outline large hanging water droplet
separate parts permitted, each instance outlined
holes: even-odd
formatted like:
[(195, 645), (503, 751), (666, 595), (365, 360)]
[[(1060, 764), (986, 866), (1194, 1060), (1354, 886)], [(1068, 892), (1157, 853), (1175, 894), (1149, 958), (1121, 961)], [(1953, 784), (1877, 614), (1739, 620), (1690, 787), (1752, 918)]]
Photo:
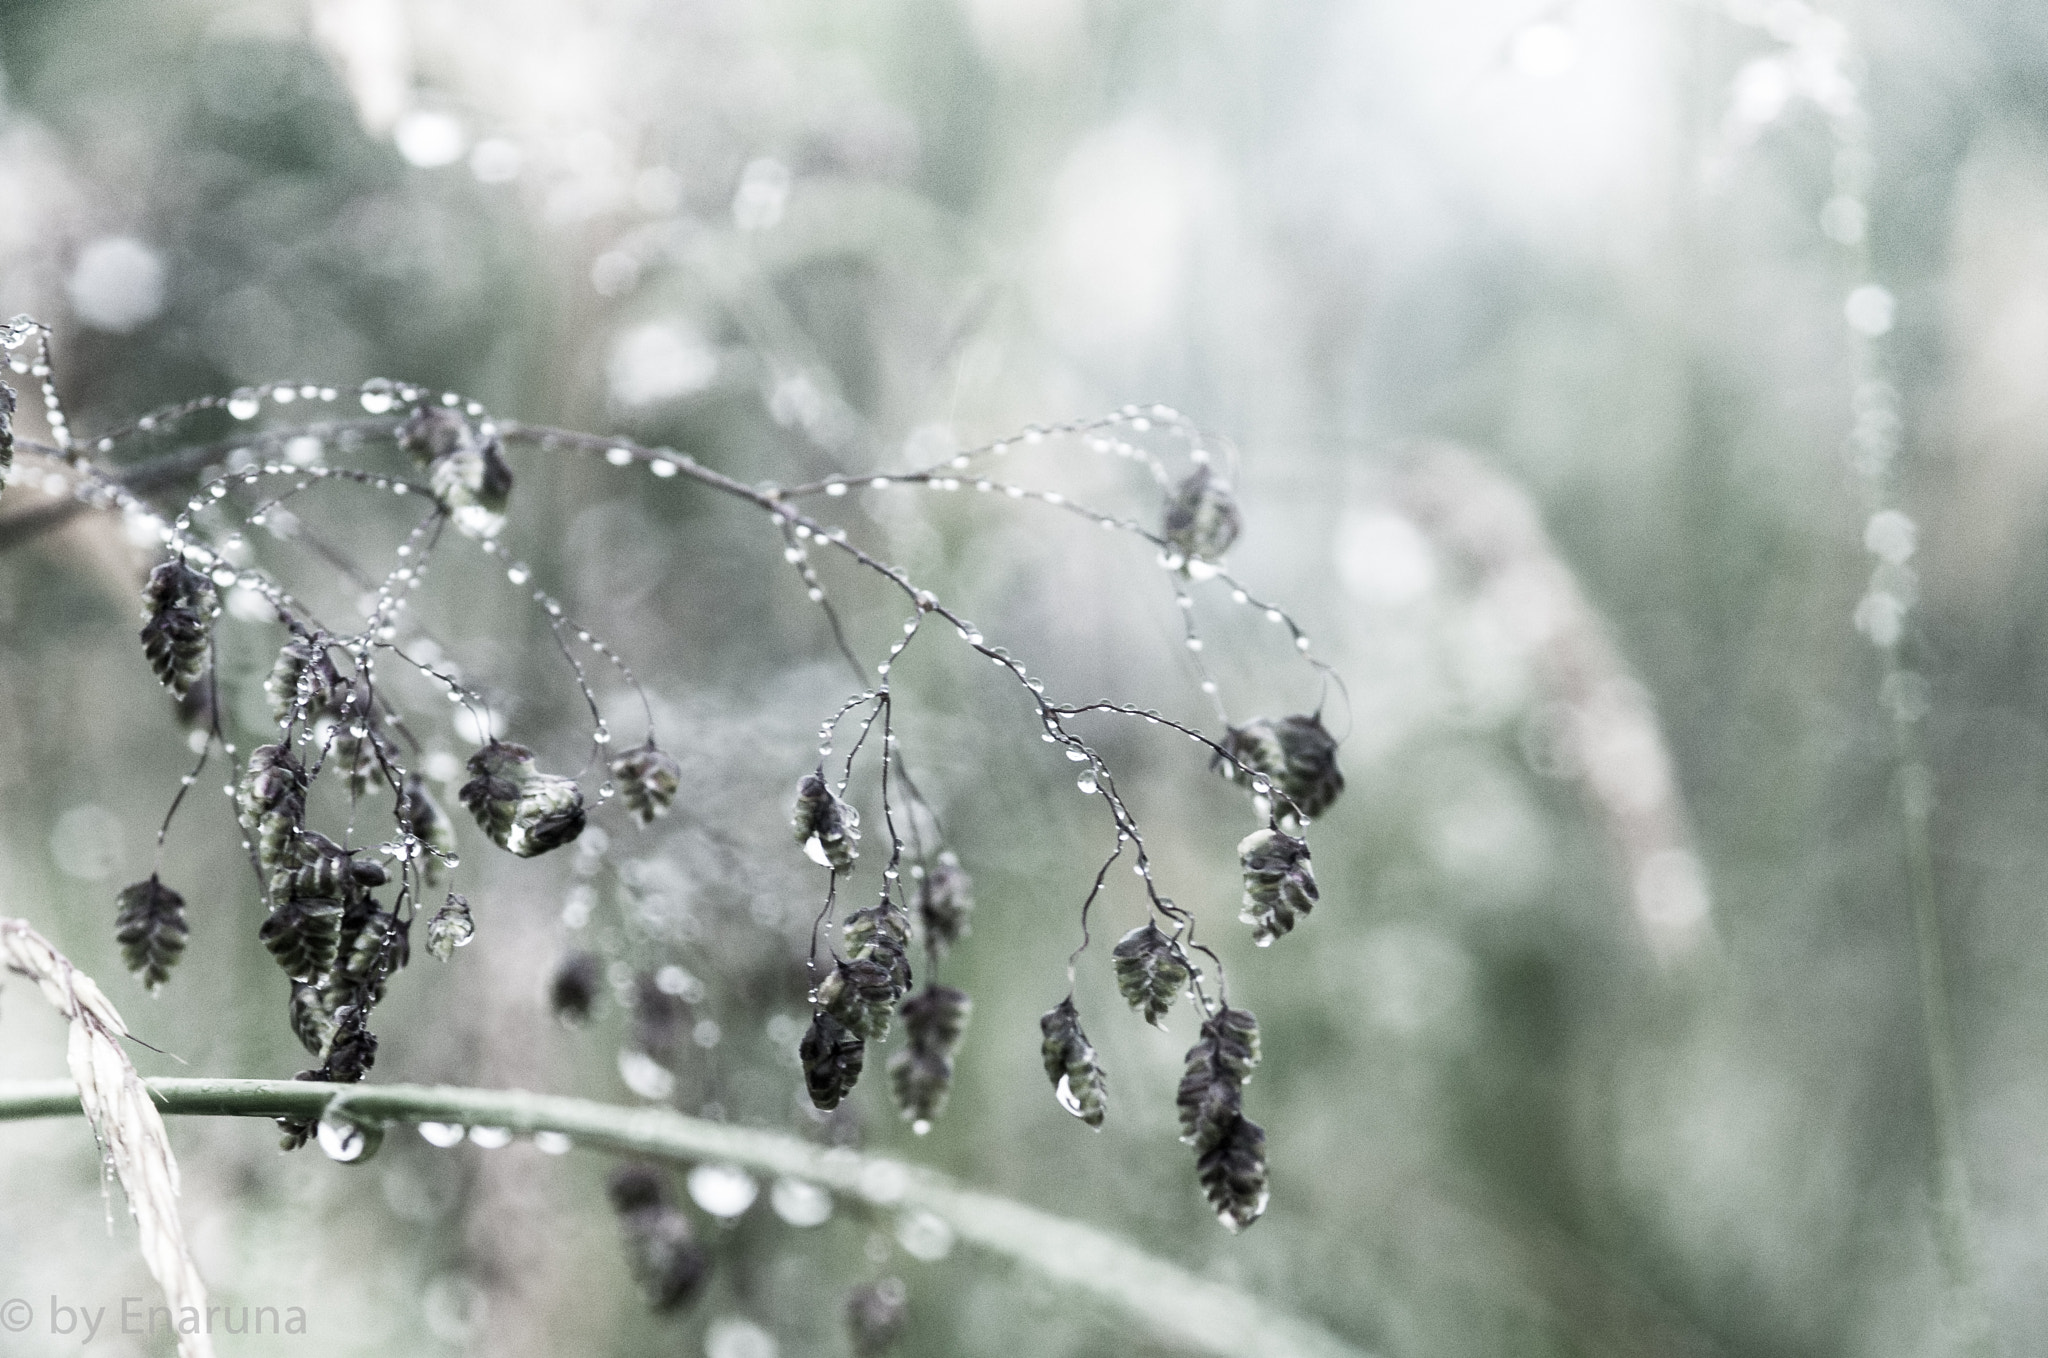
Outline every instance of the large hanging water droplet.
[(455, 1124), (427, 1121), (419, 1124), (418, 1129), (421, 1137), (434, 1146), (440, 1148), (449, 1148), (460, 1144), (465, 1137), (467, 1129), (461, 1124)]
[(339, 1163), (361, 1163), (374, 1155), (383, 1138), (382, 1128), (366, 1127), (345, 1119), (329, 1116), (321, 1119), (316, 1128), (316, 1140), (329, 1159)]
[(1066, 1074), (1062, 1074), (1055, 1089), (1056, 1098), (1062, 1108), (1075, 1117), (1083, 1117), (1083, 1110), (1079, 1100), (1072, 1090), (1069, 1078)]
[(227, 410), (234, 419), (247, 421), (254, 418), (260, 411), (260, 400), (252, 393), (236, 393), (227, 401)]
[(1084, 795), (1093, 795), (1098, 792), (1098, 786), (1092, 772), (1084, 775), (1077, 779), (1076, 786)]

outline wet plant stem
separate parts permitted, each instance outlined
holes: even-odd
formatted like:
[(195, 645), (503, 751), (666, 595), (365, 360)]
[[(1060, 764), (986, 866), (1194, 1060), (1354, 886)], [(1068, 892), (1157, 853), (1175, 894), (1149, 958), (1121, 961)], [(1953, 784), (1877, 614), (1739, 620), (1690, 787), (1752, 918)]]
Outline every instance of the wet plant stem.
[(1932, 806), (1931, 773), (1922, 756), (1916, 722), (1894, 717), (1898, 796), (1909, 893), (1915, 929), (1918, 981), (1931, 1108), (1937, 1246), (1956, 1329), (1956, 1351), (1972, 1358), (1993, 1358), (2002, 1352), (1988, 1313), (1974, 1228), (1974, 1215), (1963, 1128), (1962, 1100), (1952, 1004), (1948, 990), (1930, 826)]
[[(930, 1211), (970, 1244), (1031, 1266), (1052, 1280), (1111, 1305), (1172, 1346), (1228, 1358), (1363, 1358), (1363, 1353), (1316, 1325), (1215, 1280), (1195, 1275), (1096, 1228), (956, 1183), (934, 1172), (882, 1157), (817, 1146), (783, 1133), (694, 1119), (663, 1108), (631, 1108), (527, 1092), (419, 1085), (335, 1086), (303, 1081), (172, 1078), (145, 1081), (151, 1096), (165, 1115), (320, 1118), (333, 1115), (368, 1124), (436, 1122), (503, 1128), (517, 1133), (560, 1132), (588, 1147), (682, 1163), (727, 1162), (764, 1174), (808, 1180), (881, 1209)], [(81, 1113), (78, 1091), (70, 1081), (0, 1082), (0, 1122)]]

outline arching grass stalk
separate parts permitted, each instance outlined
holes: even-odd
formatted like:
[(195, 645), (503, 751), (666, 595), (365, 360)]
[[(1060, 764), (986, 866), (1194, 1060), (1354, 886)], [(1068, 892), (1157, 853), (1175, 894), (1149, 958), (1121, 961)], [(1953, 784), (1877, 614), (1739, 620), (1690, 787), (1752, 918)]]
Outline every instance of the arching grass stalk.
[[(723, 1162), (765, 1174), (803, 1179), (881, 1207), (924, 1210), (944, 1220), (961, 1240), (1025, 1264), (1056, 1282), (1106, 1302), (1172, 1345), (1225, 1358), (1363, 1358), (1361, 1352), (1309, 1321), (1276, 1309), (1256, 1297), (1194, 1274), (1096, 1228), (955, 1183), (942, 1175), (887, 1158), (819, 1147), (786, 1134), (695, 1119), (661, 1108), (631, 1108), (528, 1092), (413, 1085), (335, 1087), (314, 1082), (176, 1078), (145, 1082), (155, 1104), (164, 1114), (302, 1119), (341, 1118), (360, 1124), (439, 1122), (500, 1127), (518, 1133), (559, 1132), (588, 1147), (684, 1163)], [(79, 1114), (78, 1089), (68, 1081), (0, 1083), (0, 1121)]]

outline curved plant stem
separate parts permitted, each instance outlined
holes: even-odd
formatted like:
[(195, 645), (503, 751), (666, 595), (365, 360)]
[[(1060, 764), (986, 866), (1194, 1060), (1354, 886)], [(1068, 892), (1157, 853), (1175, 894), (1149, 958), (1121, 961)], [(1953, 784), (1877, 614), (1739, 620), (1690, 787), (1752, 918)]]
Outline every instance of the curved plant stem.
[[(943, 1219), (960, 1239), (1034, 1267), (1048, 1277), (1115, 1306), (1161, 1339), (1190, 1350), (1236, 1358), (1363, 1358), (1362, 1353), (1310, 1321), (1282, 1312), (1243, 1292), (1190, 1273), (1101, 1230), (956, 1183), (936, 1173), (890, 1159), (813, 1145), (786, 1134), (694, 1119), (665, 1109), (631, 1108), (533, 1093), (415, 1085), (334, 1087), (310, 1082), (175, 1078), (147, 1080), (148, 1092), (166, 1115), (317, 1118), (330, 1113), (361, 1123), (436, 1121), (568, 1134), (586, 1146), (675, 1161), (733, 1163), (764, 1174), (801, 1178), (883, 1207), (919, 1208)], [(80, 1113), (79, 1093), (70, 1081), (0, 1082), (0, 1121)]]
[(1995, 1356), (2000, 1350), (1984, 1296), (1963, 1130), (1962, 1102), (1951, 1001), (1948, 993), (1930, 829), (1931, 795), (1929, 770), (1920, 756), (1916, 731), (1909, 721), (1894, 719), (1900, 804), (1907, 873), (1915, 930), (1918, 981), (1932, 1113), (1937, 1243), (1944, 1274), (1954, 1301), (1960, 1354)]

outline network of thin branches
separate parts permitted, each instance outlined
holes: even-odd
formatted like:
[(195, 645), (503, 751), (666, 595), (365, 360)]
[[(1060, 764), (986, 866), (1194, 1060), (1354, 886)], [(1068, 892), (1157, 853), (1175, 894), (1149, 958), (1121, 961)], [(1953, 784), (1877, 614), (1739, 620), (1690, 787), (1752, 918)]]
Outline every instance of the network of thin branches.
[[(435, 796), (408, 714), (424, 692), (460, 706), (478, 743), (455, 795), (484, 839), (525, 859), (577, 842), (595, 818), (618, 813), (646, 825), (677, 808), (684, 774), (626, 657), (577, 621), (502, 542), (508, 516), (521, 510), (514, 453), (587, 457), (698, 483), (759, 513), (860, 686), (819, 725), (816, 764), (793, 770), (793, 838), (823, 879), (809, 950), (812, 1018), (797, 1051), (811, 1102), (828, 1111), (844, 1098), (900, 1016), (907, 1036), (886, 1067), (900, 1113), (921, 1133), (945, 1108), (972, 1000), (936, 973), (969, 932), (973, 884), (901, 742), (892, 669), (920, 639), (946, 632), (1016, 685), (1049, 743), (1104, 812), (1109, 847), (1081, 902), (1066, 993), (1041, 1020), (1046, 1068), (1060, 1106), (1093, 1128), (1107, 1116), (1107, 1077), (1083, 1031), (1072, 985), (1090, 944), (1090, 917), (1118, 863), (1129, 863), (1147, 910), (1112, 951), (1116, 985), (1133, 1009), (1154, 1024), (1185, 998), (1199, 1013), (1180, 1103), (1204, 1193), (1232, 1231), (1254, 1222), (1266, 1206), (1264, 1133), (1241, 1114), (1240, 1089), (1256, 1056), (1256, 1020), (1229, 1004), (1221, 958), (1197, 936), (1197, 912), (1163, 895), (1141, 825), (1100, 748), (1078, 730), (1093, 715), (1130, 718), (1196, 743), (1213, 769), (1248, 790), (1256, 825), (1240, 846), (1245, 921), (1261, 947), (1290, 932), (1317, 901), (1306, 828), (1342, 791), (1336, 748), (1318, 710), (1233, 722), (1201, 653), (1197, 593), (1268, 618), (1326, 695), (1338, 684), (1292, 616), (1250, 593), (1222, 561), (1244, 522), (1223, 471), (1193, 423), (1169, 408), (1129, 406), (1098, 418), (1033, 427), (918, 469), (781, 486), (745, 484), (672, 449), (499, 419), (465, 396), (382, 379), (351, 389), (282, 383), (193, 400), (86, 439), (70, 432), (51, 365), (49, 329), (23, 316), (4, 330), (12, 370), (39, 382), (51, 443), (15, 437), (15, 390), (0, 385), (0, 455), (25, 451), (54, 492), (116, 515), (161, 551), (142, 591), (144, 659), (189, 726), (197, 762), (175, 793), (157, 836), (158, 872), (120, 892), (117, 932), (127, 965), (152, 990), (170, 982), (189, 935), (186, 899), (160, 878), (164, 842), (186, 797), (216, 755), (230, 762), (229, 794), (264, 917), (257, 938), (289, 980), (286, 1020), (312, 1061), (299, 1080), (357, 1083), (377, 1062), (373, 1014), (411, 955), (412, 926), (424, 916), (426, 950), (445, 963), (478, 929), (468, 896), (448, 888), (462, 861), (455, 819)], [(1115, 698), (1059, 701), (1029, 666), (934, 592), (812, 509), (857, 487), (903, 493), (973, 491), (1069, 513), (1146, 544), (1178, 606), (1194, 681), (1222, 725), (1216, 733)], [(437, 559), (454, 549), (486, 556), (545, 622), (587, 712), (591, 758), (577, 774), (547, 769), (414, 614)], [(1159, 507), (1151, 525), (1012, 480), (1001, 469), (1061, 439), (1128, 463)], [(320, 535), (331, 502), (368, 494), (416, 503), (419, 516), (378, 569)], [(223, 710), (243, 711), (219, 657), (223, 627), (244, 625), (272, 660), (261, 686), (270, 724), (261, 743), (241, 749)], [(901, 629), (881, 644), (852, 635), (827, 589), (833, 568), (879, 580), (904, 607)], [(653, 1246), (660, 1202), (622, 1206), (651, 1296), (666, 1306), (689, 1296), (684, 1240)], [(296, 593), (278, 548), (293, 541), (364, 589), (360, 619), (323, 618)], [(577, 952), (559, 968), (551, 999), (565, 1020), (586, 1017), (602, 987), (600, 958)], [(633, 1010), (642, 1046), (659, 1049), (673, 1024), (671, 986), (643, 982)], [(610, 667), (647, 726), (622, 752), (591, 667)], [(181, 471), (188, 496), (165, 505), (136, 489), (136, 465)], [(141, 434), (172, 450), (143, 465), (108, 457)], [(858, 800), (880, 806), (864, 866)], [(184, 433), (202, 415), (232, 430), (225, 442)], [(286, 1150), (312, 1139), (313, 1124), (282, 1121)], [(865, 888), (871, 904), (842, 911), (842, 898)]]

